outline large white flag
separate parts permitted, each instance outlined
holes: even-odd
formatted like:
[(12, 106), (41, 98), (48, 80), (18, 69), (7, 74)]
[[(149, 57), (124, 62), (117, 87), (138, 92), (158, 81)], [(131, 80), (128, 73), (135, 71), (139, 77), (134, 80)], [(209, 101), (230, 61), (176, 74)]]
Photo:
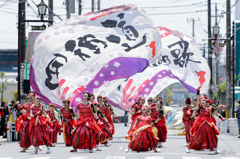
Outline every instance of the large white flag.
[(159, 32), (153, 25), (150, 19), (142, 9), (134, 5), (123, 5), (96, 12), (88, 13), (88, 14), (67, 20), (52, 26), (41, 33), (36, 40), (34, 47), (34, 53), (30, 70), (30, 84), (37, 95), (41, 97), (44, 102), (48, 103), (53, 102), (58, 106), (62, 106), (62, 100), (69, 99), (72, 101), (72, 106), (76, 108), (77, 104), (81, 101), (83, 91), (98, 94), (104, 94), (108, 89), (120, 84), (124, 79), (128, 78), (137, 73), (142, 71), (149, 65), (149, 61), (154, 64), (160, 56), (161, 40)]
[(131, 77), (111, 93), (108, 96), (110, 103), (121, 108), (125, 110), (129, 110), (134, 103), (140, 96), (149, 97), (154, 97), (172, 83), (181, 82), (188, 90), (192, 92), (196, 92), (196, 88), (202, 84), (201, 92), (206, 94), (209, 88), (210, 74), (210, 70), (207, 61), (203, 58), (198, 49), (195, 43), (195, 39), (176, 30), (171, 29), (164, 27), (156, 27), (160, 32), (162, 40), (162, 45), (161, 56), (160, 60), (156, 63), (150, 64), (148, 68), (141, 73), (139, 73)]

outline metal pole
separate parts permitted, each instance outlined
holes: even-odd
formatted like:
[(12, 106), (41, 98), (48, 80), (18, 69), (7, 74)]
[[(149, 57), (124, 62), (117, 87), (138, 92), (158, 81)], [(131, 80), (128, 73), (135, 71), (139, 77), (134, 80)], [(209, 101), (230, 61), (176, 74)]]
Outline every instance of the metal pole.
[(232, 112), (232, 116), (234, 119), (234, 115), (235, 101), (235, 23), (233, 20), (232, 26), (233, 24), (232, 29), (232, 42), (233, 40), (232, 45), (232, 77), (233, 79), (232, 78), (233, 88), (233, 103)]
[(69, 0), (66, 0), (66, 7), (67, 19), (70, 19), (70, 15), (69, 6)]
[(100, 9), (100, 5), (101, 1), (99, 0), (97, 1), (98, 5), (98, 12)]
[[(218, 70), (219, 64), (219, 59), (216, 55), (216, 85), (220, 84), (219, 83), (219, 75), (218, 72), (219, 74)], [(215, 25), (219, 25), (217, 23), (217, 11), (218, 11), (217, 7), (217, 3), (215, 3)], [(217, 37), (214, 38), (217, 39)]]
[(20, 79), (21, 79), (20, 71), (21, 67), (20, 69), (21, 55), (21, 4), (23, 3), (19, 2), (22, 0), (19, 0), (18, 5), (18, 73), (17, 77), (18, 81), (18, 86), (17, 91), (18, 89), (18, 100), (20, 103), (20, 97), (21, 93), (19, 92), (21, 92), (20, 87), (20, 81), (21, 83)]
[[(212, 52), (211, 37), (211, 0), (208, 0), (208, 62), (210, 69), (210, 87), (212, 84)], [(209, 91), (209, 98), (212, 99), (212, 92), (210, 88)]]
[(81, 5), (82, 1), (83, 0), (79, 0), (79, 6), (78, 15), (81, 15), (82, 11), (82, 3)]
[(94, 12), (94, 0), (92, 0), (92, 12)]
[(203, 56), (205, 59), (205, 42), (204, 45), (203, 52)]
[(193, 24), (192, 28), (193, 26), (192, 32), (193, 30), (192, 35), (194, 37), (195, 37), (194, 33), (194, 29), (195, 21), (193, 17), (192, 22), (192, 26)]
[[(53, 0), (48, 0), (48, 9), (49, 7), (48, 12), (49, 16), (48, 14), (48, 20), (53, 20)], [(53, 22), (49, 22), (48, 24), (49, 28), (52, 24), (53, 26)]]
[[(226, 40), (226, 101), (227, 109), (230, 110), (231, 106), (231, 42), (230, 40)], [(230, 5), (231, 0), (226, 0), (226, 39), (230, 39), (231, 31), (231, 12)], [(231, 116), (232, 118), (232, 114), (230, 114)]]

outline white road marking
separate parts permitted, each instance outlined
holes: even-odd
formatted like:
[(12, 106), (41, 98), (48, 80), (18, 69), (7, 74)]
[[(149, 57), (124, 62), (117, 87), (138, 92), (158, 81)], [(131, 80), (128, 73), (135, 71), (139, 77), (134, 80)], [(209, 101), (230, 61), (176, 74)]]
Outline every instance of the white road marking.
[(122, 150), (123, 147), (121, 146), (119, 150)]
[(33, 159), (50, 159), (52, 157), (32, 157), (34, 158), (30, 158)]
[(164, 157), (162, 156), (149, 156), (145, 157), (145, 159), (164, 159)]
[(201, 157), (195, 156), (182, 156), (183, 159), (201, 159)]
[(237, 157), (222, 157), (219, 159), (240, 159)]
[(89, 157), (87, 156), (83, 156), (79, 157), (71, 157), (68, 159), (87, 159)]
[(106, 159), (125, 159), (125, 156), (107, 156)]

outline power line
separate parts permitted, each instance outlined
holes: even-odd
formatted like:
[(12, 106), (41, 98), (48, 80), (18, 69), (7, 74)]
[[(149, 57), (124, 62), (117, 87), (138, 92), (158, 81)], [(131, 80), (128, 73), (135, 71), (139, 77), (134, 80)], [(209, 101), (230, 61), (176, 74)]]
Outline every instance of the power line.
[(175, 12), (169, 13), (171, 12), (167, 13), (162, 13), (148, 14), (149, 15), (162, 15), (175, 14), (183, 14), (190, 13), (201, 12), (205, 12), (208, 10), (199, 10), (195, 11), (183, 12)]
[(9, 0), (8, 0), (0, 6), (0, 8), (6, 4)]
[(229, 9), (231, 9), (240, 1), (238, 0), (237, 0), (234, 5)]
[(14, 25), (1, 32), (0, 33), (1, 34), (8, 30), (17, 24), (14, 24)]

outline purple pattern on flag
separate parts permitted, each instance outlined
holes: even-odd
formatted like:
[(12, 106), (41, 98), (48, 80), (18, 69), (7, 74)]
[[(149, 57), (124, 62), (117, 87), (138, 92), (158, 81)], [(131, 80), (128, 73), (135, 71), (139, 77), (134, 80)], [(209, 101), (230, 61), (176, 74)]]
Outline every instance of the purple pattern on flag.
[(117, 79), (128, 78), (137, 73), (140, 72), (144, 71), (147, 66), (148, 68), (149, 62), (147, 59), (143, 58), (125, 57), (119, 57), (110, 61), (106, 64), (104, 66), (88, 84), (85, 90), (76, 95), (75, 96), (72, 101), (71, 105), (75, 110), (76, 111), (76, 108), (79, 103), (78, 104), (79, 97), (80, 99), (82, 98), (82, 94), (86, 91), (91, 93), (96, 89), (100, 88), (103, 84), (106, 88), (110, 86), (110, 81), (116, 80)]
[(148, 96), (157, 83), (160, 79), (162, 80), (167, 77), (179, 80), (179, 82), (181, 82), (185, 87), (186, 88), (193, 93), (196, 93), (196, 89), (180, 80), (178, 77), (173, 75), (171, 71), (172, 70), (162, 70), (160, 71), (150, 79), (150, 80), (138, 94), (140, 94), (136, 97), (138, 98), (130, 98), (129, 101), (133, 100), (137, 100), (139, 97), (140, 96)]

